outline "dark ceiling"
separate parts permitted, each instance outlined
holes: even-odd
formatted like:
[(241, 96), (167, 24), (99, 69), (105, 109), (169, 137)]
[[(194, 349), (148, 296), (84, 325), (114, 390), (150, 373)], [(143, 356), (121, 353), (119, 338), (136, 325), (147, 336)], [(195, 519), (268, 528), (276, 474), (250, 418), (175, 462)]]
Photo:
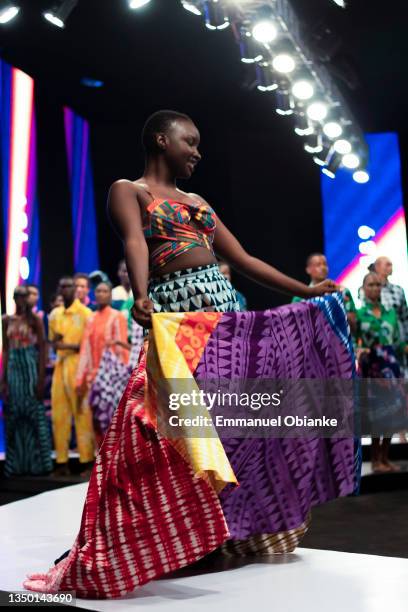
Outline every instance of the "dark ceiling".
[[(40, 13), (51, 5), (53, 0), (21, 0), (22, 10), (16, 20), (0, 29), (0, 53), (3, 58), (45, 82), (61, 100), (91, 118), (102, 120), (126, 119), (137, 111), (145, 115), (160, 107), (171, 107), (192, 112), (194, 108), (216, 119), (268, 126), (271, 119), (275, 128), (283, 119), (275, 117), (268, 96), (243, 89), (242, 85), (246, 75), (230, 30), (215, 33), (207, 30), (201, 19), (185, 11), (178, 0), (154, 0), (141, 11), (129, 11), (126, 0), (81, 0), (71, 16), (66, 29), (62, 31), (44, 21)], [(293, 0), (293, 5), (304, 23), (305, 36), (319, 36), (328, 29), (332, 32), (324, 45), (334, 50), (329, 64), (363, 129), (367, 131), (406, 130), (406, 113), (408, 40), (403, 0), (349, 0), (347, 10), (342, 10), (331, 0)], [(103, 79), (107, 85), (101, 90), (91, 90), (79, 85), (83, 75)]]

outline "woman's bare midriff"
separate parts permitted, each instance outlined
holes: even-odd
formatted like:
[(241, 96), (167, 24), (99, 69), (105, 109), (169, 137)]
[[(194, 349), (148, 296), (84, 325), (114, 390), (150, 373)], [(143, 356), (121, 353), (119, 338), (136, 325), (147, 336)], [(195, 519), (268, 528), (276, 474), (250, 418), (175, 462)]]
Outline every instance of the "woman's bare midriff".
[(157, 270), (153, 270), (151, 276), (155, 277), (185, 269), (217, 263), (216, 259), (209, 250), (204, 247), (198, 246), (176, 257), (176, 258)]

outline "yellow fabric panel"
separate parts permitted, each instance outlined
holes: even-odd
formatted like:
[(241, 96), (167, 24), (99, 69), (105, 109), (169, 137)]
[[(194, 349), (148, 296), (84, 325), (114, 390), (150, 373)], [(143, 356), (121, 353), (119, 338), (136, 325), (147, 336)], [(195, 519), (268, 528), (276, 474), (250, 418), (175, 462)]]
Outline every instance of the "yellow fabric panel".
[[(147, 377), (149, 382), (146, 393), (146, 409), (152, 422), (160, 430), (160, 425), (157, 421), (157, 413), (165, 418), (175, 413), (168, 408), (168, 397), (170, 393), (189, 393), (199, 389), (181, 351), (175, 341), (179, 326), (184, 317), (184, 313), (158, 313), (152, 315), (152, 331), (149, 336), (149, 346), (147, 356)], [(237, 484), (237, 480), (214, 426), (203, 428), (201, 437), (189, 437), (190, 427), (184, 427), (176, 428), (181, 437), (169, 440), (191, 466), (195, 474), (208, 480), (217, 492), (221, 491), (228, 482)], [(205, 405), (180, 407), (177, 414), (180, 418), (197, 416), (210, 417), (210, 413)]]

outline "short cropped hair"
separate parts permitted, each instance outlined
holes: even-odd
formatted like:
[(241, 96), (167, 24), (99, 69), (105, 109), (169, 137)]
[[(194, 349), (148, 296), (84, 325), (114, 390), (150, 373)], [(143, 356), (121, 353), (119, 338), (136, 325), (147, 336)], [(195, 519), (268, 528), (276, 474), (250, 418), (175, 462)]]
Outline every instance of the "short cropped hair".
[(85, 279), (87, 282), (89, 288), (90, 285), (90, 281), (89, 276), (88, 274), (79, 272), (80, 273), (76, 273), (73, 278), (74, 278), (74, 281), (78, 279)]
[(362, 285), (364, 286), (366, 283), (369, 277), (375, 276), (378, 277), (378, 274), (374, 271), (366, 274), (363, 279)]
[(324, 257), (326, 256), (322, 253), (318, 252), (314, 252), (307, 257), (306, 262), (306, 267), (309, 265), (312, 259), (312, 258), (317, 257)]
[(142, 135), (142, 144), (146, 154), (151, 154), (157, 151), (157, 146), (155, 136), (159, 133), (165, 133), (169, 130), (171, 123), (179, 120), (188, 121), (192, 121), (188, 115), (176, 111), (168, 110), (161, 110), (151, 115), (147, 120), (143, 128)]
[(99, 286), (104, 285), (106, 285), (109, 289), (111, 292), (113, 288), (112, 282), (106, 280), (102, 280), (98, 282), (95, 287), (95, 291)]

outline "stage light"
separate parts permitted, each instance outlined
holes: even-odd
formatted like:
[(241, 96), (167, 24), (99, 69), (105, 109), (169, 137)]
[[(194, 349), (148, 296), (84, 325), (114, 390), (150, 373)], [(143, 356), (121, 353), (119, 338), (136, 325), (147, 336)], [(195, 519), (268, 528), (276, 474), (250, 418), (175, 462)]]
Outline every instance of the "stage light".
[(342, 161), (343, 164), (346, 168), (353, 169), (357, 168), (360, 164), (360, 159), (356, 154), (350, 153), (343, 156)]
[(296, 134), (303, 137), (309, 135), (313, 134), (314, 130), (313, 126), (310, 125), (307, 116), (302, 112), (296, 114), (295, 121), (295, 126), (294, 130)]
[(326, 136), (331, 139), (335, 139), (342, 135), (343, 130), (340, 124), (336, 122), (332, 121), (327, 123), (323, 126), (323, 131)]
[(258, 42), (254, 38), (246, 29), (242, 29), (240, 33), (239, 46), (240, 46), (241, 62), (249, 64), (256, 63), (262, 61), (263, 57), (263, 54)]
[(304, 147), (305, 151), (309, 153), (314, 154), (321, 153), (323, 150), (321, 134), (317, 133), (313, 133), (308, 135)]
[(346, 8), (346, 4), (345, 0), (332, 0), (336, 3), (335, 4), (342, 8)]
[(268, 63), (267, 62), (263, 62), (256, 66), (257, 76), (258, 82), (257, 89), (262, 92), (269, 92), (277, 89), (278, 85), (275, 81), (273, 73)]
[(314, 93), (314, 87), (309, 81), (305, 80), (299, 80), (294, 83), (292, 88), (292, 92), (294, 96), (300, 100), (307, 100), (313, 97)]
[(314, 121), (320, 121), (324, 120), (327, 115), (328, 111), (327, 107), (324, 103), (320, 102), (314, 102), (308, 106), (307, 111), (307, 116)]
[(202, 5), (201, 1), (195, 5), (192, 1), (182, 0), (182, 5), (184, 9), (198, 16), (202, 15), (202, 12), (199, 7)]
[(288, 116), (293, 114), (295, 105), (292, 97), (289, 92), (284, 89), (278, 89), (275, 91), (276, 107), (276, 113), (283, 116)]
[(203, 5), (205, 18), (205, 24), (208, 29), (213, 30), (222, 30), (227, 28), (230, 24), (228, 17), (225, 12), (224, 8), (220, 4), (219, 0), (205, 0)]
[(45, 19), (57, 27), (64, 28), (67, 20), (74, 9), (78, 3), (78, 0), (63, 0), (53, 5), (54, 6), (49, 10), (44, 12), (43, 15)]
[[(324, 167), (328, 165), (333, 158), (333, 148), (331, 142), (327, 141), (327, 140), (322, 138), (322, 147), (321, 151), (316, 154), (313, 158), (313, 161), (320, 166)], [(340, 164), (340, 160), (339, 162), (338, 166)]]
[(128, 0), (129, 8), (132, 9), (137, 9), (141, 8), (149, 3), (152, 0)]
[(331, 151), (322, 170), (323, 173), (331, 178), (335, 178), (336, 172), (340, 165), (341, 161), (341, 156), (335, 152), (331, 153)]
[(335, 173), (331, 171), (326, 167), (323, 167), (322, 169), (322, 173), (323, 173), (329, 177), (329, 178), (334, 179), (335, 179)]
[(368, 173), (366, 171), (362, 170), (358, 170), (353, 173), (353, 177), (354, 181), (358, 183), (363, 184), (368, 182), (370, 178)]
[(272, 21), (268, 20), (262, 20), (255, 24), (252, 31), (252, 34), (257, 41), (266, 45), (276, 39), (277, 33), (277, 29), (275, 25)]
[(8, 23), (14, 19), (20, 11), (20, 7), (14, 4), (10, 3), (6, 3), (4, 7), (0, 5), (0, 24), (4, 24)]
[(149, 3), (152, 0), (128, 0), (129, 8), (132, 9), (132, 10), (141, 8)]
[(334, 145), (334, 150), (338, 153), (342, 155), (346, 155), (350, 153), (351, 153), (352, 147), (351, 143), (348, 140), (342, 139), (335, 141), (333, 147)]
[(278, 72), (283, 73), (290, 73), (294, 70), (296, 65), (294, 60), (289, 54), (283, 53), (278, 55), (273, 59), (272, 64), (273, 68)]

